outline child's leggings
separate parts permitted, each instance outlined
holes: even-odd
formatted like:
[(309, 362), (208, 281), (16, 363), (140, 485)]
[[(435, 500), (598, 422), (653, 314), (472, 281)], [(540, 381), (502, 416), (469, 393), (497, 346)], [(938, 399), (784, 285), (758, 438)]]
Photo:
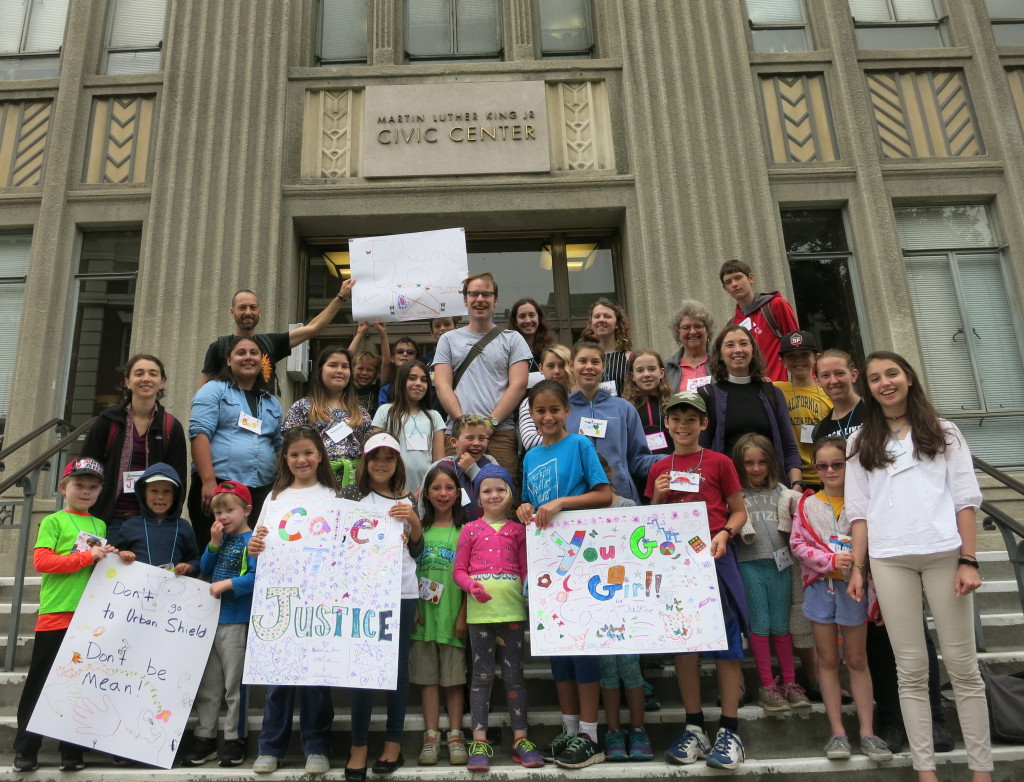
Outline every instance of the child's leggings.
[(502, 674), (506, 690), (510, 721), (513, 730), (525, 731), (527, 727), (527, 707), (523, 661), (525, 654), (525, 625), (522, 621), (509, 623), (472, 624), (468, 627), (474, 662), (473, 667), (470, 694), (470, 702), (473, 730), (485, 730), (488, 726), (490, 700), (495, 670), (495, 662), (498, 645), (502, 645)]

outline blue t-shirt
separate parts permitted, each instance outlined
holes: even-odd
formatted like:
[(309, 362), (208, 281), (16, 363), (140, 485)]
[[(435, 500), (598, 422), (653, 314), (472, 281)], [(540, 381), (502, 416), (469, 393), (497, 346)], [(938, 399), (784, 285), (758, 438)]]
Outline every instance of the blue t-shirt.
[(539, 445), (525, 453), (523, 470), (524, 478), (522, 498), (536, 508), (558, 498), (582, 495), (597, 486), (609, 483), (594, 446), (587, 437), (577, 434), (568, 434), (565, 438), (550, 446)]

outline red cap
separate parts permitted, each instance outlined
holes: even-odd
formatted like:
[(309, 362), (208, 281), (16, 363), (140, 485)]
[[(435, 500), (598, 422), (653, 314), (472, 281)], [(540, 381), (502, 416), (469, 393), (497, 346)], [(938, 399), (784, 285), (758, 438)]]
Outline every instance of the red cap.
[(93, 475), (101, 479), (104, 477), (103, 466), (97, 460), (90, 458), (78, 458), (72, 460), (67, 464), (62, 477), (65, 478), (80, 475)]
[(214, 492), (214, 497), (218, 494), (232, 494), (242, 499), (245, 505), (252, 506), (252, 500), (250, 490), (244, 485), (234, 481), (223, 481), (217, 487)]

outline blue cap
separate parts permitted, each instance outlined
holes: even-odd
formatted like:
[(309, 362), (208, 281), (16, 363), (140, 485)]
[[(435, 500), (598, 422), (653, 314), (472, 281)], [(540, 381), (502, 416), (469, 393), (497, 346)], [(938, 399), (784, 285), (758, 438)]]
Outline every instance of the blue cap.
[(513, 479), (510, 473), (504, 468), (499, 465), (493, 464), (486, 464), (478, 472), (474, 480), (474, 490), (479, 493), (480, 486), (483, 480), (490, 478), (498, 478), (506, 482), (509, 486), (513, 486)]

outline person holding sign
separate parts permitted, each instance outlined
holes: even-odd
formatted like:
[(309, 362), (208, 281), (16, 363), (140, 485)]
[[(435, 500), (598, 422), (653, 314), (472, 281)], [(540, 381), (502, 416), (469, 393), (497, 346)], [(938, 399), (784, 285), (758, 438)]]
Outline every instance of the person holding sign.
[[(14, 770), (24, 772), (38, 769), (38, 752), (42, 743), (42, 736), (28, 731), (27, 726), (90, 577), (95, 563), (117, 550), (104, 540), (106, 526), (103, 520), (89, 515), (103, 487), (104, 467), (93, 458), (77, 458), (67, 464), (59, 486), (66, 508), (46, 517), (41, 521), (33, 555), (33, 566), (41, 575), (39, 616), (36, 626), (31, 661), (17, 710), (17, 730), (14, 741)], [(60, 748), (60, 771), (76, 771), (85, 767), (83, 747), (61, 741)]]
[(119, 550), (120, 559), (127, 564), (139, 560), (146, 564), (172, 571), (177, 575), (196, 575), (199, 571), (199, 553), (192, 526), (188, 521), (180, 518), (184, 495), (184, 489), (173, 468), (165, 463), (156, 463), (146, 470), (136, 482), (135, 489), (142, 510), (142, 514), (126, 521), (112, 542)]
[(969, 448), (956, 424), (940, 418), (926, 395), (916, 372), (901, 355), (883, 350), (868, 355), (865, 372), (869, 394), (865, 399), (865, 426), (852, 436), (847, 450), (846, 509), (853, 536), (853, 567), (847, 592), (857, 601), (865, 599), (864, 571), (869, 563), (897, 662), (901, 706), (913, 762), (921, 782), (937, 781), (928, 694), (928, 661), (921, 618), (925, 593), (938, 633), (943, 661), (952, 684), (973, 782), (991, 781), (992, 760), (985, 688), (978, 667), (974, 633), (973, 593), (981, 586), (976, 553), (976, 512), (982, 500)]
[[(676, 655), (676, 673), (686, 713), (684, 731), (666, 752), (666, 761), (686, 766), (703, 757), (711, 768), (736, 769), (746, 756), (738, 731), (738, 712), (743, 680), (741, 665), (744, 653), (741, 634), (748, 633), (747, 606), (732, 539), (746, 523), (746, 513), (741, 485), (733, 462), (723, 455), (702, 447), (698, 439), (709, 424), (705, 400), (699, 393), (687, 391), (674, 394), (664, 408), (668, 426), (674, 445), (674, 454), (659, 461), (649, 472), (645, 493), (653, 504), (702, 502), (706, 505), (711, 538), (710, 546), (717, 570), (728, 642), (728, 649), (706, 653), (715, 660), (718, 675), (721, 718), (714, 745), (708, 739), (701, 702), (699, 663), (697, 654)], [(690, 541), (691, 546), (706, 546), (705, 541)]]
[(681, 304), (681, 308), (673, 320), (672, 333), (673, 338), (681, 347), (666, 363), (666, 381), (671, 392), (694, 390), (711, 382), (709, 346), (711, 342), (711, 335), (714, 331), (714, 323), (709, 310), (705, 305), (694, 300), (684, 300)]
[(114, 538), (124, 520), (139, 515), (140, 509), (133, 483), (152, 463), (167, 462), (179, 476), (187, 475), (187, 442), (182, 424), (163, 407), (160, 401), (164, 395), (167, 378), (163, 364), (155, 355), (137, 354), (130, 358), (126, 366), (124, 380), (124, 398), (120, 403), (104, 409), (86, 435), (81, 456), (95, 459), (104, 465), (104, 486), (99, 498), (92, 510), (95, 516), (106, 520), (109, 537)]
[[(329, 686), (267, 686), (262, 727), (259, 737), (259, 754), (253, 765), (253, 771), (259, 775), (276, 771), (287, 750), (291, 733), (296, 697), (301, 699), (299, 718), (302, 748), (305, 756), (305, 772), (309, 774), (324, 774), (331, 768), (328, 761), (334, 712)], [(310, 501), (335, 498), (338, 494), (338, 486), (318, 430), (304, 425), (287, 431), (277, 462), (276, 476), (270, 494), (271, 501), (289, 502), (294, 507)], [(248, 553), (258, 557), (265, 549), (265, 539), (269, 531), (264, 507), (258, 519), (256, 531), (248, 542)]]
[(192, 442), (193, 476), (188, 497), (188, 511), (200, 550), (206, 549), (213, 519), (209, 506), (217, 485), (227, 479), (247, 486), (252, 494), (254, 512), (260, 512), (275, 475), (276, 453), (281, 445), (282, 408), (264, 378), (263, 368), (266, 357), (259, 343), (251, 337), (237, 336), (230, 339), (227, 362), (218, 379), (203, 385), (193, 397), (189, 434)]
[(347, 485), (354, 480), (355, 469), (362, 452), (362, 445), (370, 433), (370, 415), (358, 402), (352, 375), (352, 353), (340, 345), (331, 345), (323, 349), (318, 356), (312, 377), (309, 396), (297, 400), (288, 411), (281, 426), (283, 431), (304, 424), (313, 425), (319, 432), (340, 485)]

